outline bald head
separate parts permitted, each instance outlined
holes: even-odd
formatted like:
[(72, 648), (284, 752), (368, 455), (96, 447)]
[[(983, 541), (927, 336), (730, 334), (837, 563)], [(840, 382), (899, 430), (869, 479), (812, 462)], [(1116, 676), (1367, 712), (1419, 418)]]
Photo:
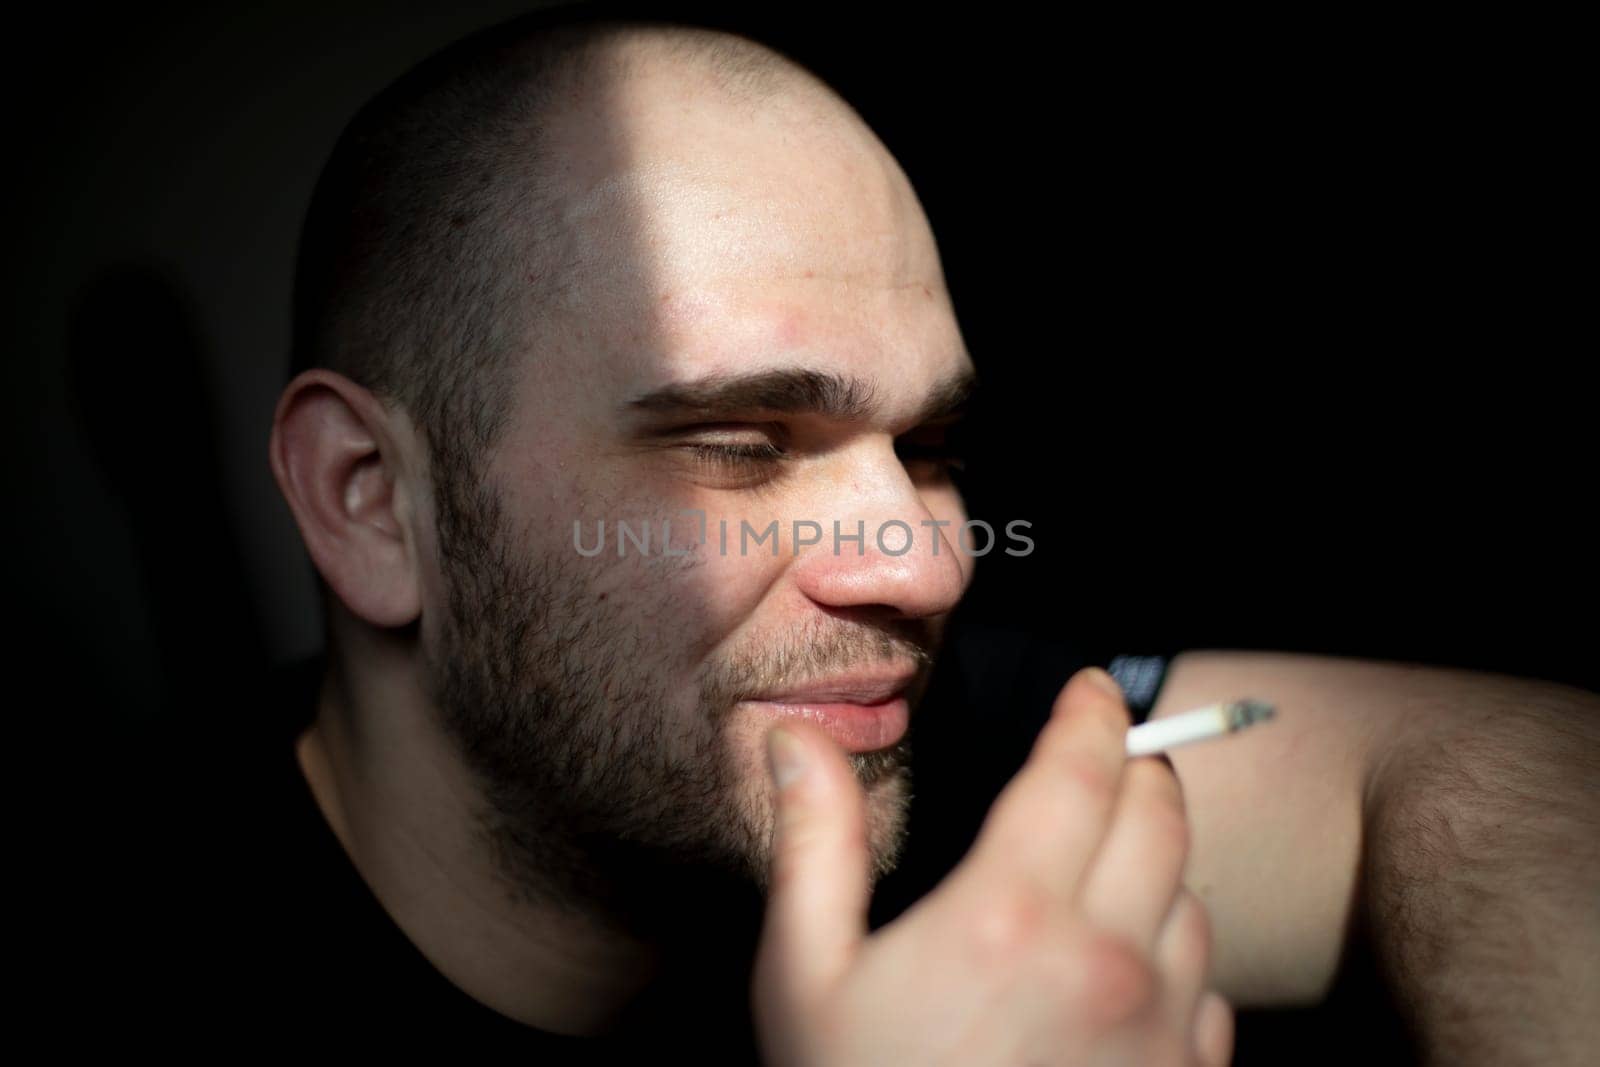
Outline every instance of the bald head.
[[(316, 365), (339, 371), (406, 412), (426, 438), (436, 485), (471, 483), (506, 423), (516, 374), (536, 347), (552, 310), (591, 301), (627, 281), (617, 270), (627, 257), (604, 258), (622, 242), (634, 242), (634, 267), (649, 268), (648, 249), (627, 209), (641, 179), (668, 188), (720, 124), (762, 116), (813, 138), (851, 138), (862, 151), (875, 143), (868, 128), (833, 91), (788, 58), (741, 36), (700, 27), (608, 18), (556, 9), (513, 20), (465, 39), (420, 64), (364, 107), (343, 133), (316, 189), (302, 237), (296, 280), (294, 373)], [(699, 112), (707, 100), (726, 110), (718, 120)], [(726, 255), (731, 250), (708, 245), (701, 253)]]

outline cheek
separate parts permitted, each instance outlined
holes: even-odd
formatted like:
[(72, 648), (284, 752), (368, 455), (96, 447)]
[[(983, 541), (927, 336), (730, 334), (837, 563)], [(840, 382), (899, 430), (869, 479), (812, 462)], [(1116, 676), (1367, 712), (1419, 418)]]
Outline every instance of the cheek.
[[(584, 591), (594, 615), (607, 618), (607, 624), (627, 631), (632, 652), (664, 688), (677, 688), (701, 670), (707, 658), (752, 616), (786, 562), (784, 555), (772, 556), (770, 537), (761, 547), (751, 543), (741, 556), (738, 518), (727, 521), (725, 548), (722, 524), (716, 514), (707, 515), (702, 544), (700, 522), (692, 515), (656, 512), (643, 519), (636, 515), (625, 520), (634, 537), (620, 538), (615, 518), (606, 518), (603, 539), (596, 519), (586, 519), (579, 535), (587, 551), (602, 546), (600, 551), (585, 559), (575, 550), (570, 527), (562, 547), (584, 571)], [(647, 551), (637, 549), (647, 522), (649, 530)]]
[(704, 544), (693, 545), (693, 556), (682, 562), (674, 581), (676, 592), (682, 599), (686, 616), (704, 638), (703, 652), (730, 634), (752, 615), (787, 562), (782, 550), (774, 557), (771, 538), (759, 546), (752, 539), (741, 544), (739, 520), (708, 516)]

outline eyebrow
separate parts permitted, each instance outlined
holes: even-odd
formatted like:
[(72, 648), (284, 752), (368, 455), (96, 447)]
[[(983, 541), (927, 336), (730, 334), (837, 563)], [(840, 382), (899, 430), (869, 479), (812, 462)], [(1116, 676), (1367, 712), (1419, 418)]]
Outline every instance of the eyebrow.
[[(742, 374), (716, 374), (666, 385), (627, 402), (626, 408), (655, 415), (684, 416), (713, 419), (758, 413), (813, 414), (841, 421), (854, 421), (872, 417), (879, 409), (876, 386), (870, 379), (805, 368), (787, 368)], [(971, 367), (965, 367), (937, 383), (924, 400), (915, 417), (915, 425), (960, 415), (976, 389), (977, 379)]]

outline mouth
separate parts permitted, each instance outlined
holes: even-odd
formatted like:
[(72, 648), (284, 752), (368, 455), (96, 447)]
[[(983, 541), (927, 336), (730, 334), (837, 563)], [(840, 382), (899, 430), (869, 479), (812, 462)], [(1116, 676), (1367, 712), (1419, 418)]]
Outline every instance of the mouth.
[(862, 753), (887, 748), (901, 741), (909, 727), (909, 702), (906, 692), (918, 673), (914, 666), (893, 666), (834, 675), (747, 699), (741, 703), (776, 719), (801, 718), (815, 722), (849, 753)]

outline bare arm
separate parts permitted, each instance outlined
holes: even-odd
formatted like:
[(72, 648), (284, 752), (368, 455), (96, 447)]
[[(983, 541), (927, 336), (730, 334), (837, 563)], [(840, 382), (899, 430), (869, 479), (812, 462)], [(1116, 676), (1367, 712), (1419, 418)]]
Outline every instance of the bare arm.
[(1255, 696), (1279, 705), (1278, 720), (1225, 741), (1177, 749), (1171, 755), (1188, 804), (1194, 840), (1184, 880), (1209, 906), (1215, 931), (1214, 974), (1218, 990), (1241, 1006), (1312, 1003), (1328, 992), (1357, 906), (1364, 907), (1378, 957), (1429, 1059), (1455, 1063), (1579, 1062), (1599, 1040), (1589, 1006), (1600, 999), (1600, 697), (1555, 683), (1427, 666), (1280, 653), (1193, 651), (1175, 658), (1152, 718), (1224, 698)]

